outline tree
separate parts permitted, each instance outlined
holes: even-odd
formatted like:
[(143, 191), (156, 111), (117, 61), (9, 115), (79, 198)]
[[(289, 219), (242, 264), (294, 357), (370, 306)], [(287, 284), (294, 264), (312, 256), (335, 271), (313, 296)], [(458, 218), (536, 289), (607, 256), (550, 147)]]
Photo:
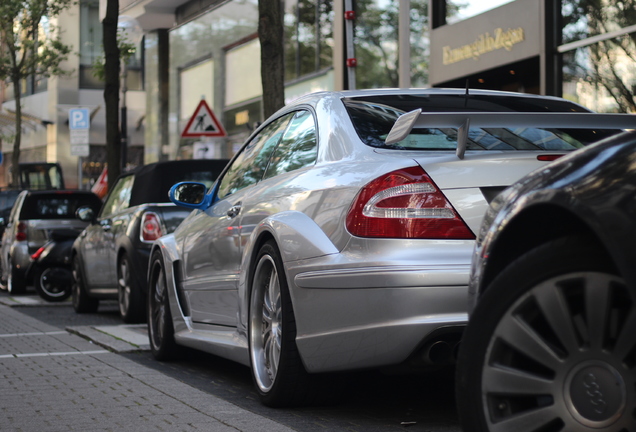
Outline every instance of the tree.
[[(12, 156), (12, 166), (18, 168), (20, 153), (22, 121), (22, 109), (21, 105), (22, 89), (21, 83), (30, 76), (47, 77), (64, 75), (69, 73), (60, 66), (68, 57), (71, 47), (62, 43), (59, 29), (52, 25), (50, 21), (72, 5), (75, 0), (1, 0), (0, 6), (0, 79), (9, 81), (13, 87), (16, 107), (15, 131)], [(13, 169), (12, 178), (12, 184), (19, 185), (19, 169)]]
[[(633, 65), (636, 60), (636, 35), (632, 33), (624, 36), (605, 40), (564, 54), (564, 81), (580, 82), (592, 92), (596, 92), (601, 89), (614, 100), (616, 105), (610, 109), (622, 112), (636, 112), (636, 100), (633, 90), (633, 85), (636, 75), (633, 70)], [(563, 0), (563, 44), (606, 33), (631, 26), (636, 22), (636, 0)]]
[(284, 66), (283, 17), (282, 2), (278, 0), (259, 0), (258, 8), (259, 12), (258, 32), (261, 49), (261, 76), (263, 96), (263, 109), (265, 119), (284, 106)]
[(120, 51), (118, 43), (118, 31), (117, 27), (119, 12), (119, 0), (107, 0), (106, 14), (102, 22), (103, 28), (104, 68), (104, 98), (106, 114), (106, 158), (108, 169), (108, 186), (110, 191), (121, 171), (121, 138), (119, 126), (120, 58)]

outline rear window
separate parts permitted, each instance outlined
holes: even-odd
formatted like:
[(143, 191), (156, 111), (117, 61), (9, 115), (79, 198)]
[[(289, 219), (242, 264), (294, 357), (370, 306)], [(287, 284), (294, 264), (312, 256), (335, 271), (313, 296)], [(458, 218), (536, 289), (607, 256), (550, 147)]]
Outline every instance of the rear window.
[(74, 219), (77, 208), (84, 206), (90, 206), (96, 214), (101, 206), (101, 201), (96, 195), (82, 194), (38, 194), (27, 196), (21, 210), (20, 220), (39, 219)]
[[(399, 116), (414, 109), (422, 108), (423, 112), (513, 112), (517, 111), (530, 112), (586, 112), (580, 106), (564, 101), (547, 100), (536, 98), (471, 96), (467, 99), (457, 95), (429, 95), (425, 97), (411, 96), (402, 96), (361, 99), (357, 98), (345, 99), (344, 103), (358, 135), (365, 144), (374, 147), (407, 150), (454, 150), (457, 146), (457, 138), (458, 130), (453, 128), (414, 128), (404, 140), (390, 146), (385, 145), (385, 139)], [(622, 131), (616, 130), (566, 129), (522, 127), (518, 128), (470, 128), (468, 135), (467, 150), (533, 150), (566, 151), (577, 149)]]

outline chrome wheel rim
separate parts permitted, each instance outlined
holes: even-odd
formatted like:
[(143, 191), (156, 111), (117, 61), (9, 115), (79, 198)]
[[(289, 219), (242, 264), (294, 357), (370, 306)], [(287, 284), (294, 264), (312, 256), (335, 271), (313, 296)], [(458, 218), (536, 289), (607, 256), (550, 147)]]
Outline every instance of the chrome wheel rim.
[(280, 285), (279, 278), (273, 258), (266, 254), (259, 261), (255, 271), (250, 310), (250, 353), (253, 370), (257, 385), (262, 392), (268, 392), (274, 384), (278, 371), (280, 361), (282, 338), (282, 309)]
[(167, 311), (165, 305), (166, 285), (165, 287), (163, 272), (160, 267), (155, 273), (153, 291), (150, 297), (150, 329), (150, 339), (154, 348), (158, 349), (161, 345), (161, 343), (165, 336), (164, 334), (166, 317)]
[(621, 278), (604, 273), (582, 272), (558, 276), (533, 287), (513, 304), (499, 320), (487, 348), (481, 385), (484, 415), (490, 431), (515, 432), (575, 430), (580, 431), (632, 431), (635, 423), (636, 388), (636, 298)]
[(129, 266), (127, 259), (122, 259), (119, 266), (118, 291), (118, 297), (120, 312), (122, 316), (126, 315), (129, 309), (130, 303), (131, 287), (129, 281), (130, 281)]
[(56, 283), (50, 282), (46, 279), (53, 270), (50, 268), (46, 268), (40, 275), (39, 281), (37, 281), (44, 292), (51, 297), (62, 297), (65, 293), (65, 286)]

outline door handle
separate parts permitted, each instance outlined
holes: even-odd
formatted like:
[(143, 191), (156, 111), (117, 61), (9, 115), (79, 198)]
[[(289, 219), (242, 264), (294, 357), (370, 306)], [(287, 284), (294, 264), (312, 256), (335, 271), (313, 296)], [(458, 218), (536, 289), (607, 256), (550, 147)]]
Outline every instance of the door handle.
[(241, 203), (240, 203), (231, 207), (226, 213), (227, 217), (231, 219), (235, 217), (240, 213), (241, 207)]
[(110, 222), (110, 220), (105, 220), (100, 222), (100, 225), (104, 231), (110, 231), (111, 227)]

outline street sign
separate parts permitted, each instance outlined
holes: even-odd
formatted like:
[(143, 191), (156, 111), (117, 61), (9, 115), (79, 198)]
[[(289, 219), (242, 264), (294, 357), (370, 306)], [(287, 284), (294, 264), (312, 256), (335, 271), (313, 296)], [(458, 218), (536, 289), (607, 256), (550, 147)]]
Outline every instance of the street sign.
[(69, 126), (71, 130), (80, 129), (90, 129), (90, 116), (89, 109), (85, 108), (77, 108), (75, 109), (69, 109)]
[(210, 108), (203, 98), (181, 134), (181, 138), (202, 137), (223, 137), (227, 136), (227, 133)]
[(90, 148), (89, 144), (90, 140), (90, 113), (88, 108), (74, 108), (69, 110), (70, 147), (70, 152), (71, 156), (76, 156), (85, 157), (90, 155)]

